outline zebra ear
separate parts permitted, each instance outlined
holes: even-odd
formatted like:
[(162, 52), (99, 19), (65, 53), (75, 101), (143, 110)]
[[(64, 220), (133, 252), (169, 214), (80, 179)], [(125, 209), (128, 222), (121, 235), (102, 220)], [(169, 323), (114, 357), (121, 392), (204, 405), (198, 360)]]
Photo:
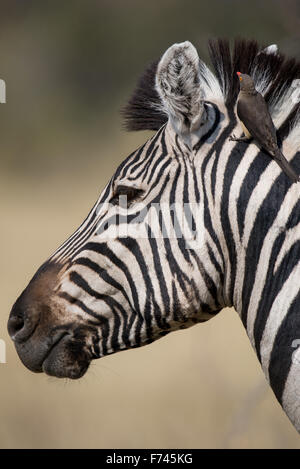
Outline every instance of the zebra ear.
[(263, 50), (262, 52), (266, 54), (273, 55), (271, 54), (276, 55), (278, 54), (278, 48), (277, 44), (272, 44), (270, 45), (264, 49)]
[(156, 75), (156, 89), (161, 99), (164, 112), (168, 115), (170, 121), (175, 131), (190, 145), (191, 135), (199, 130), (205, 116), (203, 99), (201, 90), (199, 60), (198, 54), (195, 48), (189, 41), (172, 45), (163, 55), (158, 65)]

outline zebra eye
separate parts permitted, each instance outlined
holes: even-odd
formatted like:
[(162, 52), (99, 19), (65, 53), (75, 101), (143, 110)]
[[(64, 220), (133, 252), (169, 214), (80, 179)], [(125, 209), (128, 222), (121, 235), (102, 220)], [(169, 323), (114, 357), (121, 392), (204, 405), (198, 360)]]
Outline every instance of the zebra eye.
[(131, 203), (142, 195), (143, 191), (143, 190), (135, 188), (131, 186), (121, 185), (120, 185), (115, 188), (111, 201), (111, 203), (115, 205), (119, 205), (123, 206), (124, 204), (128, 207)]

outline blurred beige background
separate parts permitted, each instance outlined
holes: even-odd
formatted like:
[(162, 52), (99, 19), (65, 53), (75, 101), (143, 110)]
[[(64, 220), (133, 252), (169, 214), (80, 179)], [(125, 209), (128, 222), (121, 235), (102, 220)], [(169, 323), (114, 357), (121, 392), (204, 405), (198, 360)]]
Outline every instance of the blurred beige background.
[(206, 39), (212, 36), (252, 36), (267, 44), (277, 42), (285, 53), (299, 57), (299, 1), (240, 2), (231, 0), (202, 2), (176, 1), (149, 2), (131, 1), (11, 1), (0, 2), (0, 77), (7, 83), (7, 104), (0, 104), (0, 207), (1, 211), (0, 318), (0, 336), (7, 344), (7, 363), (0, 366), (0, 448), (300, 448), (300, 438), (284, 414), (265, 381), (256, 358), (237, 314), (231, 310), (225, 310), (215, 319), (187, 330), (173, 333), (147, 347), (117, 354), (94, 362), (86, 376), (80, 382), (62, 381), (29, 372), (20, 362), (6, 332), (6, 323), (11, 306), (38, 267), (81, 222), (120, 161), (147, 138), (147, 134), (125, 134), (118, 111), (129, 95), (139, 74), (150, 61), (156, 58), (172, 43), (188, 39), (194, 42), (206, 58)]

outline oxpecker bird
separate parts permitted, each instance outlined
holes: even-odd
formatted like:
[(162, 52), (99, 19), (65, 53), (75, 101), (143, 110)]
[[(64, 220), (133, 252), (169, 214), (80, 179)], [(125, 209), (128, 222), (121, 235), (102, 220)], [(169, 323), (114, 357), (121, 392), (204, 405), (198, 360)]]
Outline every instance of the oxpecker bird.
[(240, 90), (237, 101), (237, 114), (244, 133), (244, 137), (238, 138), (233, 135), (229, 139), (233, 141), (249, 141), (252, 137), (259, 145), (259, 146), (269, 153), (290, 179), (294, 182), (299, 182), (299, 177), (285, 158), (278, 146), (277, 141), (276, 130), (269, 112), (268, 107), (263, 97), (255, 88), (252, 78), (248, 75), (237, 72), (240, 82)]

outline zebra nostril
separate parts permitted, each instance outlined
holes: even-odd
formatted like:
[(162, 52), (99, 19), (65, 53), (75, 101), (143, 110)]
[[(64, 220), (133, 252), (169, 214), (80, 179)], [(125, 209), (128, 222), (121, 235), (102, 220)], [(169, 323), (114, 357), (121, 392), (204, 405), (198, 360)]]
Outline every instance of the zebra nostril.
[(19, 311), (17, 312), (13, 309), (10, 315), (7, 326), (8, 332), (12, 340), (16, 342), (23, 342), (27, 340), (31, 335), (34, 331), (38, 323), (38, 318), (35, 319), (33, 315), (29, 315), (25, 313), (23, 314)]
[(24, 318), (20, 316), (12, 316), (9, 318), (8, 325), (8, 332), (10, 336), (14, 341), (16, 337), (18, 333), (19, 333), (24, 329), (25, 323)]

